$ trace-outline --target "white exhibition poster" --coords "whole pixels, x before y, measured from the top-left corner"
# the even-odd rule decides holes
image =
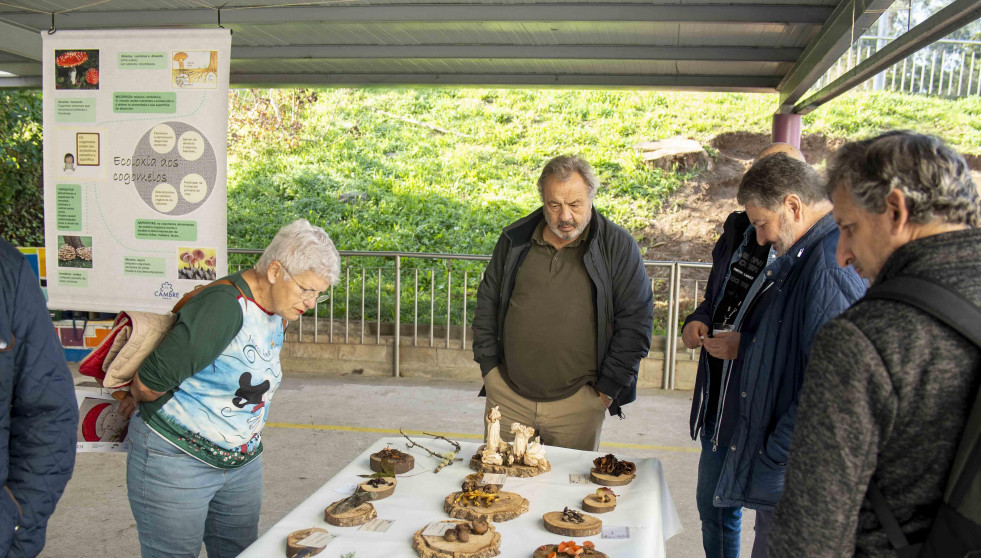
[[[48,302],[51,309],[114,312],[122,310],[167,311],[190,289],[227,274],[226,198],[227,116],[231,36],[227,29],[189,30],[138,29],[43,32],[43,105],[45,232]]]

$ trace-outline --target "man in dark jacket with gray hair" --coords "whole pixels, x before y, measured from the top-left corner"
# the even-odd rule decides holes
[[[779,257],[762,270],[764,281],[746,311],[749,315],[745,330],[753,333],[728,332],[715,334],[715,338],[729,344],[730,349],[721,346],[720,358],[741,360],[738,379],[726,380],[731,396],[723,395],[711,452],[722,452],[716,480],[713,484],[706,474],[701,482],[709,482],[713,505],[720,508],[745,507],[756,510],[756,535],[752,558],[763,558],[773,510],[783,491],[786,458],[795,423],[798,399],[813,341],[822,324],[847,308],[865,292],[865,284],[854,270],[837,267],[834,254],[838,233],[818,175],[810,166],[781,152],[758,160],[742,178],[737,195],[756,231],[758,242],[770,242]],[[762,303],[767,307],[760,312],[753,311],[753,306]]]
[[[859,303],[825,325],[815,340],[805,378],[790,454],[784,495],[777,507],[769,543],[770,557],[897,556],[869,502],[868,491],[873,478],[907,538],[913,544],[923,540],[940,505],[946,481],[971,406],[981,383],[981,354],[976,346],[930,315],[903,302],[878,299]],[[851,266],[878,285],[904,275],[916,275],[943,283],[976,305],[981,304],[981,202],[964,159],[936,138],[908,132],[889,132],[873,139],[847,144],[839,150],[831,164],[826,188],[840,232],[837,254],[838,265]]]
[[[598,213],[592,205],[599,183],[589,165],[577,157],[560,155],[545,164],[537,185],[544,206],[504,229],[477,292],[473,350],[484,377],[487,411],[499,406],[502,439],[511,439],[510,425],[515,422],[534,427],[543,444],[596,451],[605,414],[621,414],[620,407],[636,398],[636,381],[641,359],[648,354],[653,320],[653,294],[639,249],[631,235]]]
[[[65,361],[63,350],[54,330],[37,277],[22,254],[5,241],[0,240],[0,477],[4,484],[0,500],[0,558],[18,558],[38,556],[44,546],[47,523],[73,471],[78,417],[73,381]]]

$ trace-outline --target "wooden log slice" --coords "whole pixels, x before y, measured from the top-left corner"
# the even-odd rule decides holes
[[[614,510],[617,504],[615,496],[608,502],[603,502],[594,494],[590,494],[585,497],[582,502],[582,509],[587,512],[592,513],[606,513]]]
[[[557,552],[558,544],[548,544],[542,546],[535,550],[532,558],[548,558],[549,554],[553,552]],[[584,549],[583,553],[579,555],[579,558],[608,558],[607,555],[594,549]]]
[[[357,492],[373,492],[377,495],[375,499],[376,500],[382,499],[392,495],[394,492],[398,481],[393,477],[386,477],[382,479],[390,485],[382,485],[378,487],[374,487],[368,484],[371,481],[366,481],[358,485]]]
[[[550,464],[547,464],[544,470],[537,467],[516,464],[508,466],[504,465],[496,465],[486,464],[481,461],[481,456],[484,446],[480,446],[477,451],[471,459],[469,464],[471,469],[483,473],[503,473],[513,477],[520,477],[524,478],[536,476],[551,470]]]
[[[369,456],[371,470],[375,472],[384,472],[383,461],[390,464],[395,474],[401,474],[406,473],[414,468],[414,457],[410,455],[406,454],[404,458],[399,459],[381,458],[377,452]]]
[[[637,476],[634,474],[626,474],[616,476],[599,472],[596,468],[592,468],[590,472],[590,482],[604,486],[621,486],[629,484]]]
[[[562,519],[563,512],[557,511],[545,513],[543,517],[545,529],[553,533],[564,536],[577,537],[585,537],[599,534],[602,529],[602,521],[597,518],[584,514],[583,515],[585,521],[582,523],[576,523],[568,522]]]
[[[416,531],[413,537],[413,547],[421,558],[489,558],[500,555],[500,546],[501,536],[493,525],[489,525],[488,531],[482,535],[471,534],[468,542],[455,541],[451,542],[440,536],[422,536],[423,529]],[[468,523],[458,520],[454,523]]]
[[[455,500],[464,492],[458,491],[447,496],[444,501],[444,511],[452,517],[472,520],[481,517],[490,522],[502,522],[516,518],[529,511],[529,501],[517,493],[509,492],[501,492],[497,493],[498,498],[488,506],[481,504],[464,504]]]
[[[343,527],[359,526],[378,516],[373,505],[369,501],[351,510],[335,515],[331,511],[337,503],[337,501],[326,508],[324,514],[324,518],[326,522],[332,525]]]
[[[287,558],[291,558],[302,550],[310,548],[306,546],[301,546],[296,544],[314,533],[327,533],[327,530],[317,527],[295,531],[289,534],[287,540],[287,547],[286,554]],[[314,556],[323,551],[327,547],[315,547],[307,556]]]

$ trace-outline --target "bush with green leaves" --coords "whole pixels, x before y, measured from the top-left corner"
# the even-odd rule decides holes
[[[0,93],[0,207],[4,216],[0,221],[0,237],[16,245],[27,246],[44,246],[42,175],[42,104],[40,91],[5,91]]]

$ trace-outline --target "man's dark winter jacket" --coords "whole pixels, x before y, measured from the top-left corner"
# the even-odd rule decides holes
[[[795,423],[799,396],[812,343],[820,327],[846,309],[864,294],[866,285],[853,269],[837,267],[835,254],[839,233],[832,216],[829,212],[816,223],[784,254],[766,268],[767,279],[772,281],[770,302],[751,338],[740,340],[740,352],[743,362],[739,391],[742,402],[729,448],[718,447],[727,453],[713,501],[716,506],[772,510],[783,491],[786,460]],[[732,420],[722,416],[721,421]]]
[[[911,544],[922,541],[939,506],[946,481],[969,412],[981,384],[981,355],[977,347],[935,318],[911,306],[892,300],[872,300],[858,304],[824,326],[816,340],[806,375],[788,467],[786,491],[776,510],[769,540],[769,557],[895,556],[865,494],[873,476]],[[886,284],[897,275],[915,274],[944,283],[981,307],[981,230],[967,230],[926,237],[903,245],[888,258],[874,282]]]
[[[583,260],[593,286],[596,319],[598,378],[594,388],[614,399],[610,407],[610,414],[620,414],[620,407],[636,399],[636,381],[641,359],[648,355],[653,321],[653,299],[651,286],[638,246],[630,234],[601,215],[593,208],[587,247]],[[498,241],[477,293],[477,307],[473,323],[474,335],[474,357],[484,375],[504,361],[503,338],[504,321],[517,272],[529,248],[535,228],[544,220],[543,209],[539,210],[506,227]]]
[[[78,414],[72,378],[64,359],[64,352],[57,338],[36,276],[23,255],[5,241],[0,240],[0,477],[4,482],[4,490],[0,497],[0,556],[12,558],[36,556],[44,546],[47,522],[71,475],[74,464]]]

